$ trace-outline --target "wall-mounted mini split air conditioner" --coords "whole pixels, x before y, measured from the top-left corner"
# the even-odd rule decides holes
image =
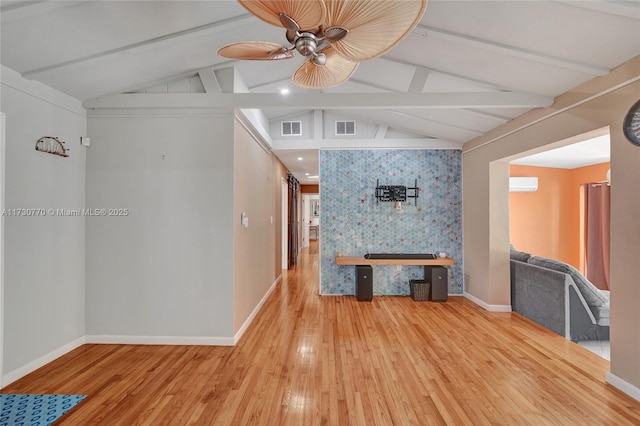
[[[538,177],[509,177],[509,192],[533,192],[537,191],[538,187]]]

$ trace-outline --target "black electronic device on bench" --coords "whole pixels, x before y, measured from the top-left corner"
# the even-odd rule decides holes
[[[366,259],[435,259],[438,257],[434,254],[430,253],[368,253],[363,257]]]

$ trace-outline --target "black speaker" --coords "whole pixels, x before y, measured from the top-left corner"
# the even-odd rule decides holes
[[[356,294],[357,300],[362,301],[371,301],[373,296],[373,270],[372,266],[368,265],[356,265]]]
[[[448,269],[442,266],[425,266],[425,280],[431,283],[430,296],[430,300],[435,301],[446,301],[448,298]]]

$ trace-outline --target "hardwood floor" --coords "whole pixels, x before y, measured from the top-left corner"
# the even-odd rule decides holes
[[[446,303],[416,302],[408,297],[374,297],[373,302],[359,302],[353,297],[319,297],[317,242],[302,254],[299,269],[288,272],[236,347],[99,345],[85,345],[5,388],[2,393],[67,393],[88,395],[87,399],[57,424],[69,425],[161,425],[317,425],[435,425],[446,424],[471,425],[499,424],[512,425],[640,425],[640,404],[604,382],[608,361],[514,313],[489,313],[462,297],[450,297]]]

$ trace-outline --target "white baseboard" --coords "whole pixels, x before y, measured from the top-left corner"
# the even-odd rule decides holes
[[[2,375],[2,385],[3,387],[21,378],[54,360],[79,347],[86,343],[84,335],[34,360],[19,368]]]
[[[184,336],[148,336],[126,335],[86,335],[86,344],[119,344],[142,345],[191,345],[214,346],[234,346],[234,342],[233,337]]]
[[[636,400],[640,402],[640,388],[633,385],[620,378],[609,371],[606,374],[606,381],[614,387],[618,389]]]
[[[491,312],[512,312],[512,308],[511,305],[495,305],[489,304],[478,298],[470,294],[471,293],[464,292],[464,297],[476,304],[480,306],[484,309]]]
[[[268,298],[281,280],[283,275],[278,276],[269,289],[260,301],[256,306],[247,319],[240,328],[234,336],[233,341],[234,341],[234,345],[238,343],[240,339],[254,319]]]

